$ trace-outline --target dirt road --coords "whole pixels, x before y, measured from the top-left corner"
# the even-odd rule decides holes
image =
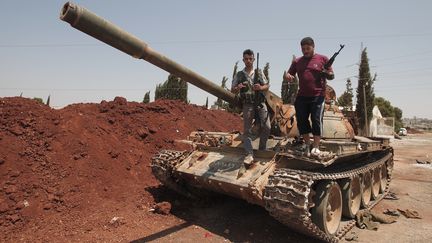
[[[395,150],[395,164],[393,178],[391,184],[390,191],[396,193],[400,200],[383,200],[374,210],[383,212],[386,209],[407,209],[416,210],[423,219],[407,219],[402,215],[396,223],[385,225],[381,225],[377,232],[373,231],[356,229],[353,231],[359,234],[359,242],[432,242],[432,164],[426,165],[420,165],[415,160],[432,162],[432,134],[417,134],[404,137],[400,140],[394,140],[392,144]]]

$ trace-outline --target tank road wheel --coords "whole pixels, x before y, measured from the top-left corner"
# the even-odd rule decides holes
[[[361,205],[362,198],[361,189],[361,180],[359,176],[354,176],[354,177],[350,179],[346,179],[342,180],[340,184],[342,191],[342,203],[343,201],[342,214],[343,216],[350,219],[354,218],[356,214],[359,210]]]
[[[385,164],[381,166],[381,175],[380,192],[383,193],[384,193],[385,190],[387,185],[387,168],[386,164]]]
[[[362,196],[362,200],[361,206],[366,209],[369,204],[371,199],[372,187],[371,189],[372,181],[371,174],[369,170],[362,175],[361,192]]]
[[[314,201],[315,205],[312,209],[312,219],[315,224],[322,230],[327,234],[332,235],[336,233],[339,227],[341,219],[342,211],[342,196],[340,187],[337,183],[330,181],[321,182],[317,187]]]
[[[371,171],[372,173],[372,199],[374,199],[378,198],[380,190],[381,184],[381,168],[379,167]]]

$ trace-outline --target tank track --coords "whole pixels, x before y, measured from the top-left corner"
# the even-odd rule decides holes
[[[333,235],[328,235],[319,228],[312,220],[310,210],[314,205],[312,200],[314,192],[312,188],[314,184],[322,180],[336,180],[353,177],[374,169],[387,163],[387,183],[384,192],[377,198],[369,204],[367,208],[362,210],[368,210],[375,206],[389,192],[389,184],[391,180],[391,174],[393,166],[393,150],[390,154],[374,162],[368,163],[360,167],[349,169],[350,170],[322,173],[312,172],[282,168],[277,169],[270,177],[264,193],[265,207],[273,217],[282,223],[300,233],[328,242],[337,242],[348,232],[354,227],[355,223],[354,219],[348,221],[342,222],[337,232]]]
[[[163,150],[158,152],[152,159],[151,163],[151,167],[153,174],[158,180],[171,189],[185,196],[194,198],[195,196],[191,194],[191,192],[187,190],[182,181],[176,179],[172,175],[173,169],[178,163],[186,158],[189,154],[189,152],[185,151]]]
[[[369,204],[367,208],[362,210],[368,210],[374,207],[378,202],[382,200],[389,190],[393,166],[393,151],[389,150],[389,154],[378,160],[369,163],[365,162],[364,165],[342,171],[327,172],[323,173],[281,168],[275,169],[274,173],[269,178],[264,194],[265,207],[272,217],[289,227],[302,234],[328,242],[337,242],[356,225],[354,219],[342,222],[336,234],[332,235],[328,235],[312,222],[310,210],[314,205],[312,199],[314,195],[312,186],[322,180],[338,180],[355,176],[374,169],[387,163],[387,183],[384,192],[377,198]],[[188,156],[190,152],[182,151],[162,150],[152,158],[151,166],[153,174],[165,185],[177,192],[188,197],[195,197],[183,182],[177,179],[173,175],[173,170],[177,164]]]

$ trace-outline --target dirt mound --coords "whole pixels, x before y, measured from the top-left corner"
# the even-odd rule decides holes
[[[407,127],[406,130],[407,128],[407,133],[410,134],[423,134],[424,132],[420,130],[413,128]]]
[[[231,131],[242,128],[240,117],[223,111],[211,111],[199,106],[191,105],[176,101],[162,100],[147,104],[128,102],[124,98],[118,97],[109,102],[103,101],[99,104],[74,104],[59,110],[55,110],[28,98],[0,98],[0,233],[0,241],[15,241],[25,233],[27,238],[18,239],[42,240],[57,239],[47,233],[61,237],[79,236],[82,229],[87,232],[107,229],[110,220],[115,212],[125,210],[132,215],[138,210],[149,209],[154,203],[154,198],[145,189],[159,184],[151,173],[149,163],[152,155],[162,148],[175,149],[181,146],[173,140],[185,138],[192,130]],[[89,238],[93,240],[102,240],[98,238]]]

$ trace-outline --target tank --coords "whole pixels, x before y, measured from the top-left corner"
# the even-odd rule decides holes
[[[153,157],[151,162],[152,172],[164,184],[173,190],[190,197],[199,197],[202,191],[210,191],[230,195],[264,207],[275,218],[290,228],[309,236],[328,242],[338,242],[355,224],[355,215],[363,210],[369,210],[381,200],[388,191],[393,165],[393,150],[387,138],[375,138],[355,136],[352,127],[332,101],[336,97],[329,87],[324,114],[323,136],[320,148],[324,153],[318,157],[311,156],[301,150],[296,123],[294,106],[283,103],[279,97],[270,91],[266,93],[266,102],[269,109],[272,128],[272,134],[268,142],[268,150],[263,151],[257,150],[258,144],[257,138],[253,142],[256,162],[247,168],[243,165],[244,153],[241,133],[232,133],[205,131],[196,131],[180,142],[189,144],[191,149],[186,151],[162,150]],[[240,105],[238,97],[209,80],[150,48],[145,42],[80,6],[67,1],[61,10],[60,19],[69,23],[73,27],[111,46],[136,58],[142,59],[181,78],[205,91],[234,105]]]

